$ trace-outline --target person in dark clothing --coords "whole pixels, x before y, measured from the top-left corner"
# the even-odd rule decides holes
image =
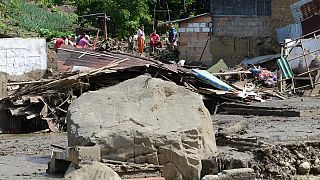
[[[170,30],[169,31],[169,42],[172,48],[174,48],[174,45],[176,41],[177,37],[177,31],[171,22],[169,25]]]

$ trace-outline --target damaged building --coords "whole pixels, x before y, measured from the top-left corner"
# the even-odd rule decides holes
[[[293,23],[294,19],[291,12],[290,5],[298,1],[296,0],[239,0],[241,1],[211,0],[212,28],[211,48],[213,59],[213,64],[215,64],[218,60],[223,59],[228,66],[231,67],[239,63],[246,57],[253,57],[279,53],[280,51],[280,46],[277,40],[276,31],[277,28]]]
[[[280,51],[280,46],[277,39],[276,29],[294,22],[294,18],[291,12],[290,5],[298,1],[296,0],[281,0],[277,1],[265,0],[240,0],[242,1],[211,0],[211,14],[203,14],[189,18],[173,21],[170,22],[179,23],[180,58],[189,62],[197,61],[208,66],[215,64],[222,58],[230,68],[239,63],[246,57],[253,57],[279,53]]]
[[[20,84],[9,83],[13,81],[36,81],[42,78],[46,71],[47,67],[47,62],[46,41],[43,39],[32,39],[10,38],[5,38],[0,40],[0,72],[1,70],[0,79],[1,84],[0,95],[0,99],[4,99],[9,95],[8,92],[7,85],[10,84],[12,89],[14,89]],[[37,121],[39,114],[35,113],[37,105],[31,106],[25,106],[22,101],[28,101],[34,104],[40,103],[37,98],[26,98],[24,100],[16,101],[15,108],[12,107],[11,104],[5,103],[1,103],[0,108],[0,131],[19,132],[23,129],[30,129],[34,130],[37,128],[42,126],[41,121]]]

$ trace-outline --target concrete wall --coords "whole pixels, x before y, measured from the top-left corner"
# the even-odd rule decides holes
[[[246,55],[254,57],[257,56],[271,54],[280,52],[280,46],[277,41],[276,33],[276,29],[285,26],[294,22],[290,7],[290,5],[298,1],[299,0],[272,0],[272,15],[264,17],[255,17],[233,16],[215,16],[212,18],[213,30],[212,38],[210,44],[213,61],[214,64],[220,59],[224,59],[227,65],[231,67],[241,62]]]
[[[180,52],[179,59],[183,59],[190,63],[191,62],[199,62],[202,52],[204,52],[200,62],[206,65],[211,65],[212,63],[212,56],[210,50],[210,40],[208,43],[206,49],[205,46],[207,41],[211,34],[210,29],[211,18],[208,14],[208,16],[204,16],[196,18],[181,22],[179,28],[179,40],[180,44],[179,49]]]
[[[34,80],[40,79],[43,75],[47,67],[47,61],[46,44],[45,39],[34,39],[10,38],[0,39],[0,71],[8,73],[8,79],[13,81]]]

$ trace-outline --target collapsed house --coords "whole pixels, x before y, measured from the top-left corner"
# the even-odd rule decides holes
[[[286,98],[277,93],[275,86],[279,81],[281,93],[294,92],[309,87],[316,91],[319,77],[313,73],[318,71],[319,39],[317,31],[285,42],[280,54],[270,55],[246,59],[237,70],[219,71],[220,67],[214,68],[212,72],[182,67],[177,64],[167,64],[153,59],[120,52],[99,52],[88,49],[79,49],[63,45],[58,52],[59,60],[56,69],[57,73],[47,70],[47,60],[43,54],[46,46],[40,46],[40,50],[36,51],[29,46],[30,51],[16,53],[14,48],[4,50],[6,59],[12,51],[15,56],[12,65],[1,66],[4,73],[0,75],[2,85],[1,96],[0,127],[2,132],[27,132],[48,128],[54,132],[68,129],[69,147],[53,147],[61,150],[54,150],[48,171],[53,172],[60,171],[64,173],[70,164],[85,160],[86,152],[93,159],[111,167],[122,177],[148,172],[154,177],[164,176],[169,178],[196,179],[208,174],[216,174],[223,169],[243,168],[250,165],[239,165],[231,160],[221,168],[219,157],[210,158],[216,154],[215,137],[220,145],[239,145],[244,141],[247,149],[260,147],[258,138],[228,136],[228,131],[243,133],[242,124],[214,134],[209,113],[223,113],[229,115],[239,114],[243,115],[301,117],[318,115],[318,112],[312,113],[286,107],[268,107],[264,105],[252,105],[247,102],[262,102],[269,100]],[[184,25],[179,28],[191,37],[185,41],[194,54],[199,54],[200,50],[195,48],[198,42],[204,46],[200,59],[211,57],[208,46],[210,30],[208,22],[209,14],[199,16],[178,21]],[[257,12],[247,11],[259,16],[268,16],[270,1],[264,1],[264,10],[257,8],[263,5],[256,4]],[[245,179],[254,179],[256,175],[253,169],[241,169],[240,173],[249,175]],[[273,174],[269,170],[261,169],[262,165],[254,165],[258,173]],[[24,78],[26,73],[34,79],[10,79],[22,72]],[[201,36],[197,32],[204,36],[192,44],[192,36]],[[221,172],[233,177],[239,176],[228,170]],[[243,17],[229,17],[242,23]],[[255,65],[271,65],[269,70]],[[209,169],[202,169],[204,163],[209,163]],[[8,67],[12,67],[19,70],[12,73]],[[252,17],[254,21],[263,17]],[[302,163],[297,161],[299,168]],[[32,62],[30,57],[36,57]],[[214,176],[206,178],[217,178]]]
[[[119,52],[98,52],[87,49],[79,49],[69,46],[62,46],[59,50],[58,54],[60,61],[58,62],[57,69],[60,74],[51,75],[41,79],[42,80],[10,82],[7,85],[8,92],[5,98],[1,100],[2,111],[7,115],[2,117],[7,124],[3,130],[8,132],[32,131],[42,129],[46,126],[55,132],[66,128],[66,123],[65,118],[68,108],[72,101],[85,92],[97,90],[101,88],[112,86],[121,82],[147,73],[155,77],[174,82],[202,95],[205,100],[209,102],[209,110],[214,111],[216,103],[220,101],[243,101],[244,99],[261,101],[260,94],[243,92],[243,88],[232,87],[205,71],[187,69],[176,64],[166,64],[152,59]],[[273,96],[273,93],[261,92],[264,97]],[[31,127],[21,127],[22,122]]]

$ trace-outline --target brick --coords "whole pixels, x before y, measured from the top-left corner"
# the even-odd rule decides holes
[[[194,47],[198,48],[199,47],[203,47],[204,45],[204,43],[202,42],[194,42]],[[196,50],[197,52],[197,49]]]

